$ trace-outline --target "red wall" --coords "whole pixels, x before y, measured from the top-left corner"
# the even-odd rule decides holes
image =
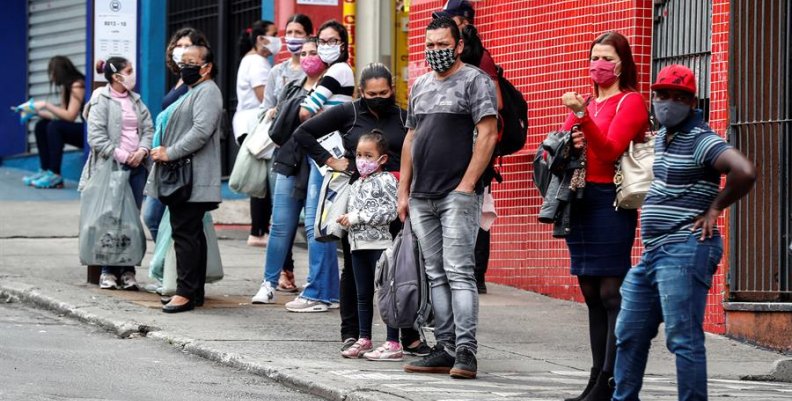
[[[652,0],[594,0],[587,2],[576,0],[551,1],[529,0],[485,0],[474,2],[476,17],[475,24],[496,62],[505,69],[507,78],[524,94],[529,106],[529,134],[526,148],[519,154],[505,158],[503,168],[504,183],[493,185],[499,216],[492,231],[492,248],[488,280],[564,299],[582,300],[575,278],[569,274],[568,254],[564,241],[551,237],[552,226],[538,223],[536,219],[542,200],[532,183],[532,154],[547,133],[556,129],[562,124],[567,113],[559,101],[562,93],[572,90],[583,93],[591,91],[587,58],[591,43],[599,34],[611,30],[619,31],[629,39],[639,72],[639,89],[648,99],[651,68]],[[726,91],[728,48],[728,0],[715,0],[714,22],[717,33],[713,38],[713,81],[712,110],[713,128],[723,134],[728,122]],[[423,58],[424,32],[433,11],[441,8],[446,1],[436,0],[412,1],[410,12],[410,70],[411,82],[426,70]],[[707,309],[706,330],[720,333],[724,331],[724,312],[721,306],[724,281],[722,273],[715,278]],[[633,255],[637,263],[641,248],[637,240]]]

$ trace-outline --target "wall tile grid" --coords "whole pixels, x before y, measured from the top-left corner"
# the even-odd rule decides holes
[[[518,154],[502,159],[503,183],[492,185],[499,217],[493,228],[490,265],[487,276],[488,280],[564,299],[582,301],[576,280],[568,271],[568,253],[564,242],[551,236],[552,227],[538,222],[536,218],[542,201],[532,182],[532,162],[535,149],[548,133],[561,126],[567,114],[559,100],[565,91],[591,92],[587,58],[591,43],[602,31],[617,30],[629,38],[639,71],[639,90],[648,98],[651,68],[652,0],[595,0],[583,2],[576,0],[545,1],[539,0],[484,0],[473,2],[476,12],[476,25],[485,44],[497,63],[504,68],[506,77],[524,94],[529,106],[529,132],[526,148]],[[423,54],[424,32],[433,11],[442,8],[444,0],[413,0],[410,11],[410,82],[426,71]],[[721,34],[713,38],[713,49],[717,46],[715,38],[722,38],[722,53],[713,54],[713,71],[723,71],[723,91],[713,93],[713,114],[725,109],[726,99],[725,87],[728,40],[728,15]],[[707,330],[723,332],[723,310],[720,306],[723,277],[719,274],[707,310]],[[723,133],[727,119],[724,111],[716,129]],[[641,249],[637,239],[632,258],[637,262]],[[713,77],[713,90],[720,81]],[[721,60],[721,64],[716,69],[714,60]],[[729,2],[726,0],[715,0],[715,4]]]

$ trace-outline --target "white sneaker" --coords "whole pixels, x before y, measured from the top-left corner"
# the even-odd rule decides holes
[[[260,288],[256,294],[252,299],[252,304],[269,304],[275,302],[275,296],[274,291],[270,283],[265,281],[265,282],[261,284]]]
[[[118,289],[117,279],[115,275],[111,273],[103,273],[100,275],[99,286],[102,289]]]
[[[288,311],[300,313],[321,312],[326,312],[328,309],[328,305],[319,301],[314,301],[301,297],[297,297],[292,301],[288,302],[285,306]]]
[[[329,309],[340,309],[340,303],[338,302],[333,302],[327,305]]]
[[[126,271],[121,276],[121,288],[125,290],[132,291],[139,291],[138,284],[135,277],[135,273],[130,271]]]

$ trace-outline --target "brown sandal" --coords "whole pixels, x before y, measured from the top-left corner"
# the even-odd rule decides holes
[[[279,278],[278,285],[276,289],[277,291],[294,293],[298,291],[297,287],[294,284],[294,278],[293,273],[284,271],[282,271]]]

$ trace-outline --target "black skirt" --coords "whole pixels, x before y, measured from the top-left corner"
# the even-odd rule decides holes
[[[574,200],[572,206],[570,232],[565,238],[571,257],[571,274],[587,276],[624,276],[631,267],[631,253],[637,225],[637,210],[620,209],[616,211],[613,205],[615,197],[615,184],[602,184],[587,182],[582,199]]]

